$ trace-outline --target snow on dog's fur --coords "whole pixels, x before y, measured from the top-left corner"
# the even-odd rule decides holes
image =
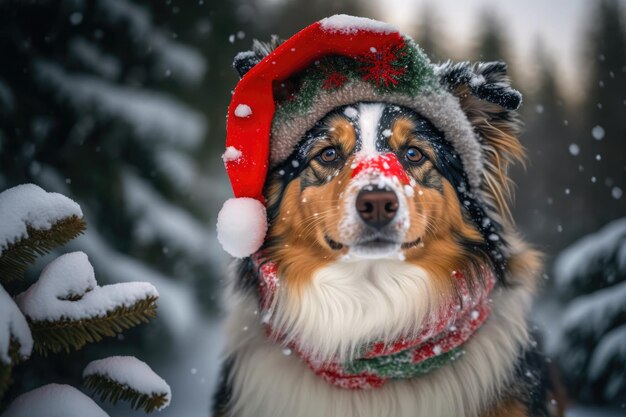
[[[438,130],[426,119],[408,108],[382,103],[360,103],[336,109],[325,117],[305,136],[290,158],[270,173],[265,189],[270,225],[264,251],[278,267],[279,284],[270,317],[260,317],[258,296],[248,277],[255,274],[251,260],[242,260],[232,269],[231,312],[227,320],[228,342],[222,384],[216,396],[215,413],[219,416],[517,416],[546,415],[547,396],[543,365],[528,330],[526,320],[541,265],[539,254],[528,247],[516,234],[508,206],[511,188],[507,172],[509,164],[522,158],[523,151],[516,137],[518,126],[515,116],[470,94],[466,86],[450,84],[450,89],[481,138],[486,168],[481,195],[466,195],[456,180],[463,174],[456,154]],[[363,344],[374,341],[390,342],[419,333],[426,319],[445,298],[458,294],[453,272],[461,269],[470,289],[483,284],[483,267],[495,270],[499,280],[493,293],[493,312],[484,325],[463,346],[464,356],[422,377],[389,381],[379,389],[354,391],[337,388],[315,375],[300,358],[285,347],[295,340],[318,359],[351,359]],[[385,225],[369,223],[368,205],[358,201],[363,190],[394,193],[385,209],[392,218]],[[466,213],[472,197],[487,207],[480,219]],[[477,222],[497,223],[498,234],[483,235]],[[269,321],[283,337],[281,344],[268,336],[264,324]],[[384,169],[367,170],[367,164],[385,154]],[[504,242],[504,253],[495,253],[488,241]],[[442,67],[443,78],[456,68]]]

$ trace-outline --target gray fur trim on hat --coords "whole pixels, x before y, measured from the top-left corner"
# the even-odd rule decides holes
[[[275,166],[287,158],[304,135],[310,129],[322,118],[336,107],[367,101],[394,104],[410,108],[431,121],[438,129],[442,131],[460,157],[470,185],[475,190],[480,189],[483,166],[483,159],[479,139],[470,123],[460,107],[458,99],[446,91],[425,92],[417,96],[413,97],[402,94],[379,94],[370,83],[357,80],[352,80],[339,89],[331,91],[321,90],[310,109],[304,114],[300,114],[283,117],[275,117],[272,126],[270,156],[270,166]]]

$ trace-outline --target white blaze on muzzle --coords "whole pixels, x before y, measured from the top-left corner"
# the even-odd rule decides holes
[[[363,222],[357,208],[357,201],[359,194],[363,191],[387,190],[396,194],[398,206],[397,213],[390,223],[376,232],[381,238],[391,239],[395,241],[401,242],[410,226],[410,214],[408,202],[406,197],[412,197],[412,182],[395,154],[390,152],[373,156],[359,151],[352,165],[351,183],[346,191],[344,216],[340,224],[340,230],[342,241],[355,249],[359,244],[364,235],[372,234],[372,229]],[[398,253],[401,246],[399,242],[397,248],[391,252]]]

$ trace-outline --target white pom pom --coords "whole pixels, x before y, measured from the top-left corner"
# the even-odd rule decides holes
[[[243,197],[229,199],[224,204],[218,215],[217,224],[217,238],[224,250],[236,258],[244,258],[254,253],[260,248],[264,241],[267,230],[267,225],[266,210],[263,204],[259,201],[252,198]]]

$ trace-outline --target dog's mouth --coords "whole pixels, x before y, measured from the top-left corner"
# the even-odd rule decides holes
[[[407,242],[402,243],[401,246],[402,249],[405,250],[413,248],[421,244],[422,239],[420,238],[422,237],[419,237],[413,241]]]
[[[325,239],[330,248],[334,250],[340,250],[344,248],[344,245],[332,239],[327,235],[325,235]]]
[[[421,243],[421,237],[409,242],[401,242],[383,237],[379,236],[362,241],[352,245],[352,248],[356,248],[368,250],[374,250],[387,249],[391,247],[398,247],[403,250],[410,249],[417,246]],[[344,244],[332,239],[327,235],[325,235],[325,239],[330,248],[334,250],[341,250],[348,245]]]

